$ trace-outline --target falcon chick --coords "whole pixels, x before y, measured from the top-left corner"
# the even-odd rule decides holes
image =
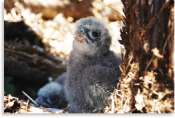
[[[67,72],[67,76],[65,86],[65,95],[69,105],[68,112],[73,113],[80,113],[84,112],[87,113],[92,112],[95,110],[101,111],[108,104],[107,100],[115,88],[121,73],[119,69],[119,65],[123,61],[118,57],[111,51],[109,49],[111,42],[111,37],[108,30],[102,22],[98,20],[93,17],[88,17],[80,19],[76,23],[77,29],[74,34],[73,49],[70,55],[68,63]]]
[[[41,106],[48,108],[53,108],[62,109],[67,107],[67,102],[65,98],[64,89],[64,87],[66,76],[64,73],[63,75],[59,76],[56,80],[47,84],[43,87],[39,89],[38,93],[38,97],[35,100],[35,102]]]

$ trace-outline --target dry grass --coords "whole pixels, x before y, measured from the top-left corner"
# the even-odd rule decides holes
[[[147,35],[145,29],[150,31],[150,27],[154,27],[156,20],[161,13],[168,6],[165,3],[164,5],[158,14],[151,21],[147,27],[139,27],[139,18],[133,22],[134,16],[130,18],[130,17],[126,15],[127,27],[122,28],[122,43],[126,49],[122,49],[122,53],[123,63],[120,67],[122,74],[116,88],[109,99],[109,105],[104,109],[104,113],[174,113],[174,72],[165,67],[169,66],[166,58],[170,37],[171,35],[167,36],[167,40],[164,44],[163,51],[159,48],[150,48],[146,35]],[[15,7],[8,13],[4,8],[4,20],[7,21],[17,22],[22,20],[30,27],[41,37],[41,39],[45,46],[45,49],[53,54],[58,56],[66,60],[71,50],[72,50],[73,32],[75,29],[75,23],[70,19],[72,18],[66,19],[62,14],[58,14],[54,19],[50,20],[44,20],[42,17],[42,13],[37,14],[33,13],[28,9],[24,8],[19,2],[15,2]],[[120,39],[120,33],[119,28],[121,28],[121,24],[116,22],[104,21],[108,24],[109,30],[113,38],[112,43],[111,50],[117,53],[120,53],[120,45],[117,40]],[[139,3],[138,0],[134,6],[133,4],[133,9],[136,16],[139,17],[138,7]],[[130,14],[129,7],[125,7],[124,12]],[[146,52],[142,53],[136,53],[141,49],[142,49]],[[143,46],[138,40],[145,41]],[[129,20],[133,24],[128,24]],[[134,35],[129,35],[129,38],[127,33],[132,34]],[[174,6],[172,10],[174,13]],[[134,27],[136,29],[131,29]],[[163,70],[166,68],[166,71]],[[132,12],[130,15],[132,16]],[[136,26],[133,25],[135,23]]]

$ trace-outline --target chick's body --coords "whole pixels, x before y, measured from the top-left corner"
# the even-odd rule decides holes
[[[91,112],[95,109],[99,111],[103,109],[107,104],[108,106],[107,100],[115,88],[121,73],[118,66],[121,62],[121,59],[115,56],[115,54],[108,49],[111,43],[111,38],[108,32],[103,23],[93,17],[87,17],[89,18],[80,19],[77,23],[77,30],[75,33],[75,39],[73,43],[73,50],[70,55],[68,64],[67,73],[67,77],[65,87],[65,92],[66,98],[68,102],[69,107],[68,111],[78,113],[84,112],[86,113]]]

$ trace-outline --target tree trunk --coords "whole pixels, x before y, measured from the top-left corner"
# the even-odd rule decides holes
[[[131,112],[156,113],[172,113],[174,109],[174,62],[173,64],[174,56],[174,0],[122,0],[124,7],[124,11],[125,17],[124,26],[121,31],[121,35],[122,39],[120,42],[124,45],[125,48],[122,53],[123,61],[121,68],[123,72],[121,78],[121,89],[123,94],[127,96],[124,100],[124,102],[129,104],[132,110]]]

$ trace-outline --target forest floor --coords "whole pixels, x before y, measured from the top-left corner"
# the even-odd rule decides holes
[[[10,1],[5,1],[4,6],[4,49],[5,53],[4,57],[5,61],[5,65],[4,69],[5,73],[4,88],[5,86],[4,109],[7,113],[11,112],[16,113],[37,112],[48,112],[43,110],[31,110],[35,108],[31,106],[27,102],[27,97],[23,95],[21,91],[23,90],[27,93],[34,99],[37,97],[37,92],[39,88],[40,88],[48,82],[48,78],[51,77],[53,80],[64,72],[66,71],[66,65],[69,54],[72,49],[73,34],[75,30],[75,21],[85,16],[82,14],[75,16],[66,16],[66,13],[59,13],[48,17],[48,13],[45,13],[41,10],[36,12],[37,7],[33,6],[25,6],[25,3],[20,2],[17,0],[8,0]],[[99,19],[103,20],[107,26],[109,30],[112,37],[112,44],[110,48],[111,50],[120,55],[122,46],[117,40],[121,40],[120,35],[120,30],[122,23],[120,18],[108,18],[111,17],[107,15],[101,16],[101,11],[105,13],[110,11],[115,12],[119,15],[122,10],[122,6],[121,2],[115,2],[115,4],[119,4],[116,10],[106,5],[111,5],[114,1],[107,2],[105,6],[105,2],[100,2],[97,0],[91,2],[95,6],[91,6],[94,12]],[[12,95],[16,97],[12,97]]]
[[[105,22],[108,28],[112,38],[112,44],[110,48],[111,50],[120,55],[125,47],[120,44],[118,40],[121,40],[120,31],[122,27],[123,13],[123,6],[120,0],[89,0],[91,1],[74,0],[70,2],[70,0],[60,1],[62,0],[46,0],[43,2],[39,0],[30,0],[30,2],[25,0],[6,0],[4,4],[4,91],[4,113],[67,113],[67,108],[57,112],[52,109],[51,111],[44,108],[37,107],[30,105],[31,101],[21,92],[24,91],[33,99],[37,98],[37,93],[39,89],[49,82],[49,79],[55,80],[60,75],[66,71],[67,60],[72,49],[73,34],[75,30],[75,21],[83,17],[93,16]],[[109,105],[104,109],[103,113],[174,113],[174,89],[172,90],[174,79],[165,80],[167,88],[166,88],[161,91],[160,88],[165,85],[160,83],[156,79],[157,76],[155,72],[151,71],[144,71],[144,76],[139,78],[139,82],[134,84],[138,69],[138,63],[129,63],[125,66],[129,68],[120,68],[124,74],[122,74],[121,78],[109,100]],[[163,60],[162,56],[159,51],[155,48],[149,56],[154,56],[151,61],[156,62],[158,60]],[[141,92],[139,88],[138,91],[134,91],[136,84],[139,86],[144,85]],[[133,92],[136,96],[131,96]],[[128,73],[124,73],[126,69]],[[88,9],[82,9],[84,8],[90,8]],[[135,103],[131,103],[134,101],[135,99]]]

